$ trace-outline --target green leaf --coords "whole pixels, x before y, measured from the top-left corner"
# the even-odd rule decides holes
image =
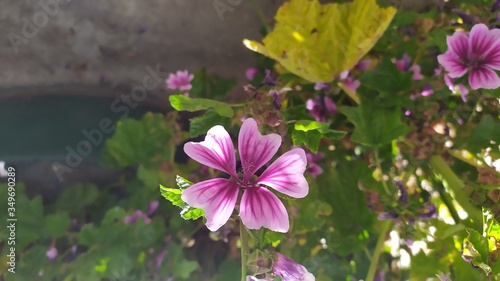
[[[351,2],[342,4],[332,3],[321,5],[318,0],[292,0],[284,3],[278,11],[275,18],[277,22],[273,30],[263,40],[263,44],[245,39],[244,44],[250,49],[276,60],[289,71],[311,82],[328,82],[333,80],[343,71],[352,69],[355,65],[374,45],[387,28],[397,10],[393,7],[383,8],[379,7],[376,0],[355,0]]]
[[[307,120],[300,120],[295,123],[293,132],[292,133],[292,138],[294,145],[299,146],[304,145],[312,151],[317,154],[320,141],[324,137],[331,139],[337,139],[342,138],[347,133],[345,132],[329,129],[329,123],[320,122]]]
[[[229,104],[212,100],[200,98],[190,98],[183,95],[171,95],[169,98],[171,104],[173,108],[179,111],[187,111],[191,112],[212,109],[218,114],[225,117],[232,118],[234,114],[234,112]]]
[[[86,183],[73,185],[64,189],[62,193],[59,197],[56,204],[59,209],[67,211],[71,214],[75,215],[81,212],[83,208],[92,204],[93,204],[99,195],[99,191],[95,185]]]
[[[478,153],[487,148],[487,147],[491,147],[494,152],[499,151],[498,145],[492,145],[491,142],[500,140],[500,122],[497,117],[495,119],[490,115],[485,115],[481,120],[477,125],[477,126],[472,132],[466,143],[468,150],[474,153]]]
[[[204,214],[203,210],[198,208],[194,208],[185,203],[181,198],[182,191],[192,185],[192,183],[185,179],[179,176],[177,176],[176,180],[177,184],[180,189],[170,188],[165,187],[160,184],[160,189],[161,195],[169,201],[174,205],[179,207],[182,209],[180,213],[181,217],[186,220],[195,220],[203,216]]]
[[[225,79],[215,75],[208,74],[205,68],[203,68],[194,73],[194,78],[192,82],[192,88],[190,91],[191,96],[205,98],[218,99],[225,96],[228,92],[236,86],[236,79]]]
[[[411,71],[403,72],[399,71],[394,63],[387,59],[377,65],[376,71],[368,71],[364,73],[360,78],[362,85],[369,88],[380,92],[387,93],[395,93],[407,90],[411,87],[413,73]]]
[[[371,175],[371,171],[365,162],[361,161],[351,161],[347,162],[343,162],[334,168],[325,169],[324,173],[320,175],[316,178],[318,183],[328,183],[328,188],[318,186],[318,198],[325,201],[331,208],[331,214],[328,218],[333,227],[338,238],[342,237],[342,241],[336,241],[332,238],[332,248],[340,254],[345,255],[351,253],[357,249],[362,249],[367,242],[365,232],[371,228],[374,221],[375,215],[367,206],[364,193],[358,187],[358,183],[359,179]]]
[[[491,272],[491,268],[488,264],[488,256],[489,254],[487,237],[483,237],[480,233],[473,229],[467,227],[466,231],[468,234],[467,238],[464,240],[463,251],[463,255],[472,259],[472,263],[476,266],[480,267],[488,276]]]
[[[231,122],[231,119],[222,117],[212,110],[208,110],[206,113],[200,116],[190,119],[190,124],[189,131],[191,137],[195,137],[201,135],[206,134],[209,129],[214,126],[220,125],[226,128],[230,126]]]
[[[50,238],[54,239],[61,237],[65,235],[71,223],[70,219],[67,212],[60,213],[48,215],[44,218],[44,222],[45,228],[44,226],[43,234]]]
[[[163,114],[146,113],[141,120],[129,119],[118,121],[115,133],[106,143],[106,153],[104,159],[105,166],[110,167],[125,167],[136,164],[146,164],[150,163],[157,164],[164,161],[168,161],[170,158],[171,149],[169,145],[172,135],[172,128],[167,124]]]
[[[340,107],[340,111],[354,124],[355,128],[351,138],[352,141],[372,147],[377,147],[389,143],[396,138],[405,134],[409,131],[409,127],[401,121],[401,110],[397,107],[391,107],[385,108],[363,100],[358,107],[352,107],[344,106]]]

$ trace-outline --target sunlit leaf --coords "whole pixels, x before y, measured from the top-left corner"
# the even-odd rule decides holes
[[[212,109],[218,114],[225,117],[232,118],[234,114],[234,112],[229,104],[213,100],[206,99],[200,98],[190,98],[183,95],[173,95],[169,97],[169,99],[171,104],[173,108],[179,111],[187,111],[191,112]]]
[[[342,71],[349,70],[370,50],[385,31],[395,14],[396,9],[392,7],[382,8],[377,5],[376,0],[355,0],[349,3],[339,4],[333,3],[322,5],[316,0],[291,0],[280,7],[275,18],[277,23],[273,31],[263,39],[263,44],[254,41],[244,40],[244,44],[250,49],[277,60],[289,71],[311,82],[324,82],[331,81]]]

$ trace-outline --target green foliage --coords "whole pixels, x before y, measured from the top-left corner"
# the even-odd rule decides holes
[[[136,164],[148,164],[159,163],[170,159],[171,148],[168,145],[172,136],[172,128],[166,124],[165,117],[161,114],[147,113],[141,120],[127,119],[118,122],[116,132],[111,138],[106,141],[106,151],[104,160],[104,164],[109,167],[125,167]]]
[[[169,201],[174,205],[179,207],[183,210],[180,213],[182,218],[189,220],[195,220],[203,216],[204,214],[203,210],[198,208],[194,208],[185,203],[181,198],[182,191],[192,185],[192,183],[185,179],[177,175],[176,180],[179,189],[169,188],[160,185],[160,189],[161,195]]]
[[[396,65],[389,60],[390,59],[386,59],[377,65],[377,68],[373,71],[368,71],[363,74],[360,78],[362,85],[371,89],[378,91],[382,93],[389,94],[393,95],[395,93],[407,90],[411,87],[413,73],[410,71],[402,72],[397,69]]]
[[[493,151],[500,152],[498,145],[492,145],[491,141],[496,141],[500,140],[500,122],[497,118],[496,121],[491,115],[485,115],[477,125],[468,138],[466,143],[468,148],[471,152],[478,153],[487,147],[492,147]]]
[[[300,120],[295,123],[293,132],[292,133],[292,138],[294,145],[299,146],[304,145],[312,151],[317,154],[319,145],[321,139],[325,137],[331,139],[339,139],[343,137],[347,133],[339,131],[330,129],[328,123],[305,120]]]
[[[204,110],[211,109],[221,116],[230,118],[234,116],[234,112],[229,104],[217,101],[207,99],[199,98],[190,98],[183,95],[171,95],[169,98],[171,104],[173,108],[179,111],[187,111],[191,112]]]
[[[215,75],[208,74],[205,68],[203,68],[195,72],[193,81],[192,82],[192,88],[190,91],[191,96],[203,98],[210,98],[216,100],[224,96],[232,89],[236,86],[236,79],[225,79]]]
[[[409,127],[401,121],[401,110],[397,107],[382,107],[377,104],[373,104],[367,100],[362,100],[361,104],[356,107],[352,107],[344,106],[340,107],[340,111],[354,124],[355,128],[351,138],[352,141],[365,145],[373,147],[377,147],[389,143],[395,139],[409,132]]]
[[[190,119],[190,123],[189,132],[191,137],[194,137],[205,134],[210,128],[216,125],[220,125],[226,128],[230,126],[231,120],[228,118],[222,117],[212,110],[208,110],[207,112],[200,116]]]

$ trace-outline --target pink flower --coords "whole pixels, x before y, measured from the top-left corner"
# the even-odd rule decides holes
[[[314,89],[318,91],[321,90],[329,90],[331,86],[330,83],[319,82],[315,83],[314,88]]]
[[[279,253],[277,253],[278,260],[277,258],[276,262],[275,260],[273,273],[280,276],[282,281],[314,281],[315,279],[314,275],[307,271],[305,267],[298,263],[286,257]]]
[[[467,36],[464,32],[456,32],[451,36],[447,37],[448,50],[443,54],[437,57],[438,61],[448,73],[450,78],[459,78],[469,71],[469,75],[468,79],[470,87],[475,90],[480,88],[493,89],[500,87],[500,79],[494,70],[500,70],[500,29],[488,30],[487,26],[483,24],[476,24]]]
[[[280,276],[282,281],[315,281],[315,276],[309,272],[305,267],[291,259],[279,253],[275,253],[274,257],[274,261],[272,270],[272,274]],[[247,281],[271,281],[275,278],[262,278],[260,279],[253,276],[247,276]]]
[[[250,81],[254,79],[256,75],[260,72],[258,68],[252,67],[253,68],[248,68],[245,73],[246,78]]]
[[[278,134],[260,135],[255,119],[249,118],[243,122],[238,138],[238,145],[242,171],[237,174],[235,152],[232,140],[227,131],[221,126],[214,126],[208,132],[204,141],[198,143],[190,142],[185,144],[184,150],[187,155],[198,162],[228,174],[231,179],[217,178],[208,180],[197,183],[184,190],[181,197],[187,204],[204,210],[208,229],[214,232],[227,222],[234,210],[240,190],[244,191],[239,206],[239,215],[244,225],[250,229],[259,229],[263,227],[279,232],[287,232],[289,228],[289,219],[284,204],[267,187],[272,188],[291,197],[300,198],[307,196],[309,187],[304,175],[307,163],[305,152],[300,148],[295,148],[282,155],[259,176],[254,174],[275,155],[281,144],[282,139]]]
[[[413,75],[412,79],[415,80],[422,80],[423,78],[422,74],[420,72],[421,70],[419,65],[418,64],[414,65],[411,65],[411,61],[409,55],[405,53],[401,59],[394,62],[399,71],[405,72],[406,71],[412,71]]]
[[[152,221],[151,220],[146,214],[145,215],[142,211],[138,210],[131,215],[124,218],[124,223],[127,224],[135,224],[138,219],[141,218],[144,222],[144,224],[148,224]]]
[[[167,88],[176,90],[177,89],[183,91],[190,90],[193,86],[189,83],[193,80],[194,76],[193,74],[189,74],[187,70],[182,71],[178,70],[175,74],[171,73],[167,79],[166,84],[167,82]]]
[[[322,97],[317,96],[313,99],[308,99],[306,102],[306,107],[309,111],[309,114],[317,120],[315,121],[322,122],[326,121],[326,117],[334,114],[337,112],[337,108],[335,104],[332,99],[327,96]]]
[[[307,170],[311,175],[311,176],[315,177],[323,173],[323,169],[317,164],[314,162],[321,160],[323,157],[324,159],[324,154],[321,152],[314,154],[310,152],[307,152],[306,155],[307,161],[309,166]]]
[[[55,261],[57,259],[58,253],[58,252],[54,245],[51,245],[49,249],[46,253],[46,257],[51,261]]]
[[[356,92],[357,89],[360,85],[360,81],[355,79],[352,76],[350,71],[344,71],[340,73],[339,77],[340,79],[347,88],[352,92]]]
[[[456,94],[460,94],[463,101],[466,102],[466,96],[467,96],[469,92],[467,88],[462,84],[459,84],[455,85],[449,75],[445,75],[444,78],[444,80],[446,84],[452,93]]]

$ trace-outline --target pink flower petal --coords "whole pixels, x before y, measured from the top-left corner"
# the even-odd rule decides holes
[[[473,26],[470,32],[469,39],[469,46],[471,53],[480,56],[487,54],[490,48],[497,39],[494,34],[490,32],[487,26],[483,24],[477,24]]]
[[[498,40],[489,48],[488,53],[484,54],[483,60],[482,61],[483,65],[496,70],[500,70],[500,40]]]
[[[414,65],[410,67],[409,70],[413,72],[413,80],[422,80],[423,78],[422,74],[421,73],[421,69],[419,65]]]
[[[227,173],[232,176],[236,177],[236,164],[234,147],[231,138],[225,129],[221,126],[218,125],[213,127],[208,131],[204,141],[199,143],[191,142],[184,144],[184,150],[187,155],[196,161],[207,166],[214,168]]]
[[[217,230],[228,221],[234,209],[236,203],[239,190],[238,186],[233,182],[227,179],[219,178],[208,180],[194,184],[182,192],[182,200],[192,207],[200,208],[204,210],[207,221],[206,225],[209,230],[213,231]]]
[[[452,78],[458,78],[464,75],[467,71],[467,66],[462,63],[460,58],[451,51],[449,49],[447,52],[441,55],[437,56],[438,62],[443,66],[445,70],[449,72],[448,75]]]
[[[263,227],[267,228],[273,231],[285,233],[289,230],[289,218],[285,207],[281,201],[270,191],[265,188],[257,186],[258,187],[247,188],[244,192],[241,200],[240,211],[240,216],[243,223],[248,229],[259,229]]]
[[[256,183],[268,186],[282,193],[295,198],[300,198],[304,197],[308,194],[309,188],[308,184],[303,174],[306,169],[307,159],[304,150],[300,148],[295,148],[282,155],[264,171],[260,177],[256,181]]]
[[[249,180],[251,176],[253,176],[256,171],[266,163],[275,155],[281,144],[282,138],[277,134],[269,134],[264,136],[259,133],[256,121],[252,118],[250,118],[245,120],[241,128],[238,139],[238,148],[242,166],[245,177],[245,181]]]
[[[469,91],[463,84],[459,84],[457,85],[456,86],[456,87],[458,90],[460,94],[463,101],[466,102],[467,102],[467,100],[466,96],[468,95]]]
[[[451,78],[452,77],[448,77],[450,76],[446,74],[445,76],[444,74],[444,79],[445,83],[452,92],[454,91],[454,84]]]
[[[452,35],[447,37],[447,44],[449,48],[447,52],[445,54],[449,52],[451,52],[462,60],[466,60],[468,58],[469,50],[469,41],[470,39],[462,32],[456,32]]]
[[[480,88],[491,89],[495,89],[500,87],[500,79],[496,73],[492,70],[486,67],[479,67],[471,70],[469,77],[469,84],[472,89],[476,90]]]

